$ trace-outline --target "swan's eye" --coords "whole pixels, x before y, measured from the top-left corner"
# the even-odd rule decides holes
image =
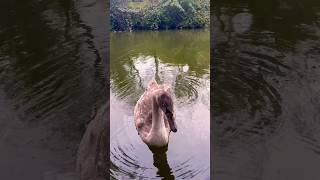
[[[171,115],[173,113],[171,111],[166,108],[165,114],[167,114]]]

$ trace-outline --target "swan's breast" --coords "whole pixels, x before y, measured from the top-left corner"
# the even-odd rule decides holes
[[[162,129],[158,132],[151,132],[147,135],[147,139],[144,141],[150,146],[156,146],[161,147],[168,144],[169,138],[168,133],[167,133],[165,128]]]

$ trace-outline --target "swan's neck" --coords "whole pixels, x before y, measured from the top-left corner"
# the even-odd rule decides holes
[[[162,132],[163,129],[165,129],[164,119],[163,118],[163,114],[160,108],[155,99],[156,98],[153,98],[152,113],[152,126],[151,131],[154,132],[160,132],[158,133]]]
[[[163,114],[155,99],[156,98],[153,98],[152,107],[152,126],[151,130],[149,134],[149,143],[150,145],[159,146],[163,146],[167,144],[168,142],[168,134],[165,127],[163,116]]]

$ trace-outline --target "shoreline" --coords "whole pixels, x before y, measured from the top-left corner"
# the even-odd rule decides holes
[[[198,31],[205,30],[203,31],[208,30],[209,32],[210,28],[209,26],[205,26],[207,27],[197,28],[177,28],[173,29],[175,28],[169,29],[159,29],[155,30],[149,29],[144,29],[130,30],[120,31],[116,31],[110,30],[111,33],[118,33],[135,32],[162,32],[179,31]]]

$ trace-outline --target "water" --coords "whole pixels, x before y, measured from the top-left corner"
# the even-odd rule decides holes
[[[320,175],[318,166],[320,162],[320,127],[319,123],[320,91],[319,51],[320,43],[320,9],[318,0],[295,1],[285,0],[257,1],[243,0],[239,2],[227,1],[212,1],[211,9],[212,19],[211,50],[213,69],[212,100],[214,145],[210,144],[215,154],[211,158],[216,179],[240,180],[245,179],[317,179]],[[104,18],[106,10],[103,5],[103,1],[50,1],[31,0],[25,1],[0,1],[0,179],[46,179],[70,178],[77,179],[74,172],[76,151],[86,123],[91,120],[100,104],[104,103],[104,77],[102,61],[107,55],[106,50],[108,39]],[[111,171],[113,176],[138,177],[143,173],[149,177],[182,177],[200,179],[208,179],[209,167],[209,145],[208,134],[209,120],[208,95],[209,57],[208,32],[195,31],[144,32],[112,34],[112,43],[119,43],[115,46],[111,46],[112,56],[120,58],[111,62],[111,79],[112,85],[111,100],[113,108],[111,128],[111,156],[113,167]],[[161,160],[167,160],[167,164],[154,166],[152,154],[137,136],[133,125],[132,109],[147,82],[153,75],[158,72],[156,78],[172,85],[176,101],[178,128],[178,133],[171,135],[167,157],[155,157]]]
[[[209,179],[210,165],[210,110],[209,105],[210,85],[209,34],[209,30],[192,30],[188,31],[133,32],[121,33],[112,33],[111,36],[110,53],[111,51],[110,72],[111,89],[110,96],[110,144],[111,176],[114,179],[126,179],[130,178],[141,179],[183,179]],[[152,153],[139,137],[134,124],[133,111],[135,104],[142,94],[147,84],[154,77],[159,82],[169,84],[173,91],[174,103],[176,111],[176,120],[178,127],[178,132],[170,134],[168,150],[166,154],[154,155]]]
[[[102,62],[106,55],[107,38],[101,38],[106,36],[106,23],[104,1],[97,1],[83,0],[75,2],[70,0],[58,1],[44,1],[33,0],[25,2],[9,1],[1,1],[0,6],[0,107],[1,114],[0,119],[0,179],[39,179],[72,178],[76,179],[75,168],[76,153],[80,139],[87,123],[91,120],[100,104],[105,103],[105,82]],[[24,163],[28,161],[28,166]]]
[[[314,0],[305,1],[275,0],[258,2],[247,0],[237,2],[231,1],[216,1],[211,4],[212,24],[212,47],[211,51],[214,72],[212,104],[213,116],[213,138],[214,144],[213,148],[214,154],[212,158],[214,175],[215,179],[241,180],[254,179],[317,179],[320,175],[319,169],[320,159],[320,110],[320,3]]]

